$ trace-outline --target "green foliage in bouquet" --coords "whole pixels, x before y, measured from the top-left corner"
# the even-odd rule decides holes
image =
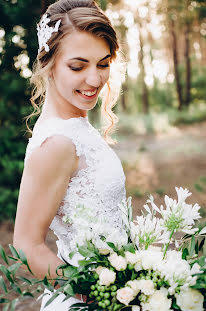
[[[79,231],[92,239],[82,240],[82,244],[77,234],[74,250],[69,254],[68,261],[78,254],[81,258],[78,262],[78,266],[74,266],[68,263],[57,268],[57,278],[51,279],[49,274],[42,280],[26,278],[17,275],[19,269],[23,264],[30,270],[25,256],[22,251],[18,252],[10,245],[12,256],[7,256],[1,247],[0,252],[1,256],[5,262],[5,266],[1,264],[0,269],[7,281],[7,285],[3,278],[0,279],[0,285],[4,292],[0,297],[0,303],[4,304],[4,310],[14,310],[14,306],[22,297],[31,296],[42,292],[45,287],[53,293],[51,297],[46,303],[46,307],[56,299],[60,293],[64,293],[66,300],[78,293],[87,296],[86,302],[80,302],[72,305],[69,310],[106,311],[128,310],[137,311],[141,310],[154,311],[169,311],[173,310],[192,311],[203,311],[206,307],[206,226],[201,230],[194,227],[195,221],[201,218],[199,212],[200,206],[188,204],[184,201],[190,194],[187,189],[176,188],[178,200],[174,200],[165,195],[165,207],[156,205],[151,195],[144,207],[145,212],[133,221],[131,198],[121,204],[122,218],[122,226],[127,234],[127,241],[111,235],[106,224],[95,226],[86,207],[79,206],[79,211],[88,222],[88,226],[81,226],[78,213],[64,217],[65,222],[72,221],[74,226],[78,218]],[[11,300],[7,297],[12,290],[16,292],[17,298]],[[63,272],[63,276],[58,274],[60,268]],[[16,262],[11,266],[9,260]],[[186,234],[179,238],[181,232]],[[55,284],[51,285],[54,280]]]

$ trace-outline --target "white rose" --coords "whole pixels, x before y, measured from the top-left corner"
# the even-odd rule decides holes
[[[156,247],[151,247],[147,250],[145,250],[141,252],[142,258],[142,266],[144,270],[152,269],[155,270],[157,269],[157,264],[161,266],[162,264],[163,253],[161,252],[160,248]]]
[[[188,289],[180,291],[180,293],[178,296],[177,294],[175,295],[177,304],[181,309],[183,311],[203,311],[203,302],[204,298],[203,296],[198,290],[189,288]]]
[[[142,308],[143,310],[152,311],[168,311],[172,310],[170,308],[172,303],[171,299],[168,299],[164,292],[160,290],[156,290],[153,295],[150,296],[148,302],[144,304],[142,304]]]
[[[95,269],[95,271],[99,276],[100,274],[101,273],[104,268],[105,270],[105,267],[99,266]]]
[[[116,273],[106,268],[104,268],[99,275],[100,285],[104,285],[108,286],[113,283],[115,282],[116,278]]]
[[[140,307],[136,305],[132,306],[132,311],[140,311]]]
[[[151,295],[155,292],[154,285],[152,280],[140,280],[141,292],[145,294],[146,295]]]
[[[115,253],[111,254],[108,258],[108,259],[113,267],[118,271],[125,270],[127,266],[127,263],[125,258],[121,256],[118,256],[117,253]]]
[[[125,256],[128,264],[132,264],[132,265],[137,263],[139,261],[138,254],[136,253],[132,253],[127,251],[126,253],[125,251]]]
[[[117,299],[122,303],[125,305],[128,305],[135,297],[134,291],[129,287],[125,287],[123,288],[122,288],[118,290],[117,291]]]
[[[134,280],[132,281],[128,281],[126,285],[127,285],[132,288],[135,294],[136,297],[137,295],[141,289],[141,281],[139,280]]]

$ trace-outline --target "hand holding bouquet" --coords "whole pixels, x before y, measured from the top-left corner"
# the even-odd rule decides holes
[[[122,229],[121,234],[115,229],[108,225],[104,219],[94,219],[91,215],[91,209],[84,207],[78,207],[81,211],[69,217],[65,215],[65,222],[70,221],[79,228],[78,235],[72,240],[74,251],[68,255],[72,258],[77,250],[82,257],[78,262],[78,267],[67,264],[60,267],[64,272],[64,277],[55,278],[59,287],[55,292],[47,277],[43,280],[29,280],[31,289],[35,282],[41,283],[50,290],[53,291],[53,295],[45,305],[49,305],[60,293],[64,292],[67,299],[77,293],[87,295],[87,302],[74,304],[69,310],[107,311],[126,310],[139,311],[169,311],[173,310],[192,311],[203,311],[206,307],[206,264],[205,257],[206,245],[205,241],[206,227],[201,230],[194,227],[195,221],[201,218],[199,212],[200,207],[198,204],[192,205],[185,202],[190,194],[187,189],[176,188],[178,199],[174,200],[165,195],[165,207],[156,205],[151,195],[144,207],[144,213],[133,221],[131,199],[121,203],[122,217]],[[21,287],[18,283],[19,279],[15,277],[14,268],[1,266],[0,268],[14,288],[19,288],[22,294]],[[13,251],[13,260],[18,259],[27,264],[23,255]],[[0,302],[12,304],[1,295]],[[180,240],[175,237],[181,233],[186,233]],[[9,262],[2,249],[1,254],[4,260]],[[5,285],[1,278],[0,285],[6,291]],[[27,290],[27,294],[31,294],[31,290]]]

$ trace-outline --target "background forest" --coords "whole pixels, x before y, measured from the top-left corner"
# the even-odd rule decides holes
[[[126,177],[127,195],[133,197],[134,214],[139,214],[148,194],[152,193],[157,204],[163,203],[164,193],[175,198],[175,186],[188,188],[193,194],[190,201],[200,203],[203,219],[199,226],[203,226],[206,214],[206,27],[206,0],[99,0],[98,2],[111,20],[117,31],[121,47],[121,55],[126,63],[126,74],[122,84],[122,93],[117,104],[114,109],[119,118],[119,123],[114,136],[119,143],[113,146],[122,162]],[[30,135],[27,130],[24,118],[32,112],[30,101],[31,88],[29,82],[38,47],[36,32],[36,25],[40,16],[54,0],[0,0],[0,187],[0,244],[8,250],[8,244],[12,243],[13,229],[20,183],[26,146]],[[40,302],[28,299],[18,306],[17,310],[35,311],[40,309]],[[100,129],[100,110],[98,106],[89,114],[90,122]],[[50,231],[47,237],[47,245],[56,253],[55,237]],[[29,124],[31,128],[35,120]]]
[[[198,122],[203,121],[195,131],[204,135],[206,115],[206,89],[205,85],[206,69],[206,2],[202,0],[195,1],[185,0],[99,0],[99,4],[111,19],[117,31],[121,46],[121,53],[127,64],[127,71],[122,87],[123,91],[115,110],[120,120],[118,130],[115,135],[120,143],[115,148],[122,159],[127,177],[128,193],[140,198],[148,191],[155,191],[160,195],[164,194],[166,187],[156,182],[155,189],[137,182],[141,179],[137,170],[137,166],[142,168],[144,180],[151,165],[151,161],[147,161],[150,139],[157,142],[159,135],[166,133],[171,136],[174,132],[181,128],[182,124],[196,124],[185,128],[187,132],[186,138],[175,142],[170,146],[164,146],[169,154],[180,148],[184,157],[184,152],[190,153],[191,147],[203,156],[204,150],[205,136],[201,136],[201,140],[198,145],[186,146],[192,137]],[[14,219],[26,145],[30,135],[27,131],[24,119],[32,110],[29,100],[31,91],[29,81],[38,46],[36,32],[36,26],[40,15],[52,1],[46,0],[0,0],[0,143],[0,220],[7,219]],[[205,194],[205,165],[200,168],[201,176],[193,178],[195,189]],[[96,123],[99,118],[98,106],[90,115],[91,122]],[[161,146],[157,146],[156,150],[161,150]],[[192,169],[193,164],[185,170]],[[197,144],[197,136],[193,140]],[[144,156],[140,159],[141,151]],[[154,176],[148,179],[155,180]]]

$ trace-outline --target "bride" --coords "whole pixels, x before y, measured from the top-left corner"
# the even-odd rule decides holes
[[[120,161],[107,142],[109,130],[113,127],[116,119],[111,110],[112,88],[110,91],[110,66],[116,57],[116,53],[119,48],[115,32],[109,20],[93,0],[59,0],[48,8],[37,27],[38,31],[39,49],[31,82],[35,85],[31,101],[34,108],[38,108],[37,103],[42,106],[41,113],[35,125],[26,150],[24,169],[21,182],[18,203],[14,234],[14,246],[24,251],[28,259],[29,264],[36,277],[43,278],[50,271],[51,277],[56,278],[56,268],[66,260],[70,262],[68,255],[71,250],[71,240],[78,229],[64,222],[63,217],[75,209],[78,204],[91,207],[95,216],[104,216],[112,226],[118,229],[121,235],[121,215],[118,205],[125,197],[125,178]],[[104,139],[95,128],[88,122],[87,112],[95,107],[100,92],[105,85],[106,93],[102,105],[102,113],[110,122],[109,127],[104,131]],[[41,310],[50,311],[66,311],[74,303],[82,299],[81,294],[62,303],[65,297],[63,293],[47,307],[43,307],[52,294],[47,289],[43,298]],[[49,227],[53,230],[57,237],[58,254],[53,253],[45,244],[45,240]],[[72,264],[78,264],[78,254],[72,260]]]

